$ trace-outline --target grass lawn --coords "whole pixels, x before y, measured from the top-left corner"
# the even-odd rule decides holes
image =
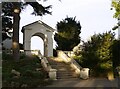
[[[21,61],[17,62],[14,60],[13,59],[12,55],[3,53],[2,64],[2,87],[35,87],[33,88],[40,86],[38,87],[43,86],[45,86],[49,84],[51,84],[51,80],[48,79],[48,75],[46,71],[45,72],[41,65],[39,58],[36,56],[29,56],[21,55],[20,60]]]

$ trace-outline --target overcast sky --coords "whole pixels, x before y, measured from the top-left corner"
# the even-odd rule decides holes
[[[50,26],[56,29],[56,26],[57,22],[61,21],[61,20],[66,18],[66,16],[71,17],[75,17],[76,15],[76,20],[79,21],[80,21],[82,27],[80,37],[81,35],[82,40],[88,40],[90,36],[91,36],[95,33],[103,33],[103,32],[111,30],[111,29],[117,22],[117,20],[113,18],[114,11],[110,10],[111,6],[111,0],[61,0],[61,2],[60,2],[57,0],[49,0],[46,2],[39,2],[46,6],[48,5],[52,5],[52,10],[51,8],[52,14],[53,15],[46,15],[42,17],[35,17],[34,15],[30,15],[31,12],[32,14],[32,7],[29,6],[25,9],[27,10],[22,11],[21,15],[21,19],[20,28],[25,25],[33,22],[39,20],[41,20]],[[20,33],[20,42],[23,43],[22,33]],[[33,42],[34,44],[36,39],[37,41],[37,38],[34,38],[34,41],[32,40],[33,43],[32,44],[34,47]],[[117,35],[117,30],[116,33]]]

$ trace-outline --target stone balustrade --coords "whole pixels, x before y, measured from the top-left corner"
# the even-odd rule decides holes
[[[38,54],[39,52],[38,57],[40,58],[41,62],[41,63],[44,68],[48,73],[49,78],[53,80],[58,80],[56,78],[56,74],[57,70],[56,69],[52,69],[49,63],[48,62],[47,58],[42,56],[39,50]]]
[[[74,69],[75,69],[76,74],[79,74],[80,76],[80,78],[85,79],[89,78],[89,68],[82,68],[74,59],[70,58],[67,54],[62,51],[59,50],[58,53],[58,57],[62,58],[62,61],[68,63],[70,63],[70,66]],[[66,51],[65,50],[65,52],[66,52]]]

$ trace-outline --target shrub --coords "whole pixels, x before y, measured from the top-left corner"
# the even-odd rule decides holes
[[[94,73],[91,75],[100,77],[102,76],[106,77],[108,72],[112,70],[113,69],[112,66],[112,60],[111,45],[113,44],[114,38],[114,33],[111,33],[110,31],[105,33],[99,34],[94,34],[89,41],[83,43],[82,48],[80,52],[81,57],[79,59],[78,57],[78,62],[80,63],[82,67],[87,67],[91,69],[92,69],[92,72],[90,73]]]
[[[2,77],[2,83],[3,85],[1,86],[6,87],[31,87],[46,86],[44,85],[49,84],[48,82],[50,81],[45,81],[45,80],[47,77],[47,72],[45,71],[44,70],[41,65],[39,58],[36,56],[30,56],[32,57],[26,56],[22,57],[19,62],[17,62],[12,59],[11,60],[12,56],[10,54],[8,57],[8,54],[4,54],[3,56],[2,67],[3,65],[2,69],[3,67],[2,72],[3,76]],[[11,72],[13,69],[21,74],[19,75],[21,76],[18,76]]]
[[[57,50],[55,49],[53,49],[53,56],[55,57],[59,56],[57,54]]]
[[[73,58],[75,61],[81,65],[82,65],[82,61],[83,62],[81,59],[81,55],[77,56],[73,56]]]

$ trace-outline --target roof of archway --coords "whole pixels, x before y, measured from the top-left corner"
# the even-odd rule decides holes
[[[24,32],[25,28],[30,27],[32,25],[40,24],[39,25],[41,26],[42,25],[47,28],[50,29],[48,30],[54,32],[56,30],[54,29],[45,23],[40,20],[37,21],[36,21],[32,23],[26,25],[22,27],[21,33],[22,32]]]

